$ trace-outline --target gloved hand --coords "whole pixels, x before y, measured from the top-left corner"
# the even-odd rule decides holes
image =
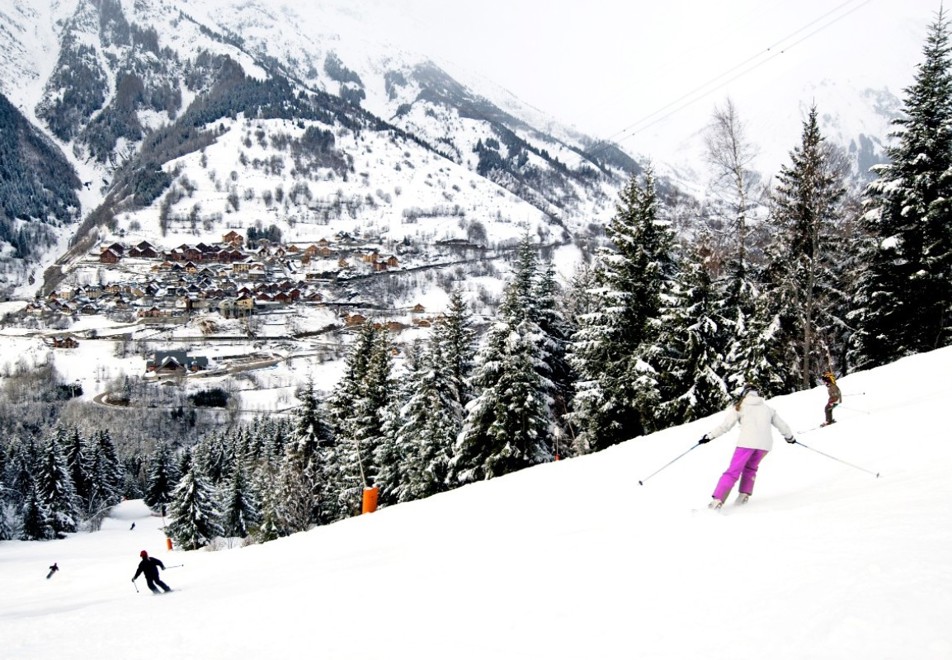
[[[785,438],[786,442],[791,444],[796,443],[796,439],[795,437],[791,435],[791,436]]]
[[[704,444],[708,442],[710,442],[711,438],[706,434],[702,436],[702,438],[697,442],[700,444]]]

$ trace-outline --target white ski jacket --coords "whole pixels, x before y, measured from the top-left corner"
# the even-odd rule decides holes
[[[753,391],[744,396],[739,412],[733,405],[727,410],[723,422],[706,435],[712,439],[724,434],[739,422],[740,426],[740,433],[737,443],[738,447],[757,449],[769,451],[772,447],[772,435],[771,426],[776,427],[785,439],[793,436],[791,429],[772,407],[766,404],[765,400]]]

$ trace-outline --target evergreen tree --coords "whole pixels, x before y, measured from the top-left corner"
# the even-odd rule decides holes
[[[662,305],[662,293],[670,286],[674,268],[672,257],[673,238],[668,224],[660,220],[653,173],[647,170],[642,183],[634,176],[622,191],[616,212],[607,229],[614,249],[601,252],[596,272],[596,287],[590,292],[594,299],[593,311],[579,317],[580,325],[571,346],[570,360],[578,376],[571,416],[580,431],[578,438],[579,452],[594,451],[656,429],[655,410],[659,398],[657,376],[651,365],[651,356],[660,327],[658,323]]]
[[[950,54],[949,25],[942,7],[931,25],[913,84],[905,90],[902,118],[895,120],[897,142],[886,150],[889,162],[874,169],[878,177],[867,189],[868,212],[863,216],[863,226],[871,237],[863,256],[864,270],[859,279],[851,317],[856,328],[850,357],[858,368],[869,368],[952,343],[952,224],[949,220],[952,200],[952,58]]]
[[[222,536],[223,532],[220,522],[220,513],[216,505],[214,491],[205,477],[193,463],[186,458],[183,464],[185,472],[173,491],[169,511],[171,519],[166,530],[169,536],[182,550],[193,550],[206,546],[216,537]]]
[[[176,487],[179,472],[176,468],[169,446],[163,443],[158,446],[152,455],[148,470],[146,492],[143,500],[150,508],[156,511],[164,510],[166,506],[172,501],[173,491]]]
[[[467,407],[466,421],[457,441],[450,467],[452,482],[464,483],[488,479],[551,460],[553,431],[550,391],[552,383],[539,376],[542,369],[542,333],[522,309],[519,278],[507,287],[500,318],[490,330],[478,355],[473,381],[478,395]]]
[[[36,480],[37,491],[43,503],[49,510],[52,526],[57,536],[76,531],[80,515],[79,511],[80,503],[76,493],[61,443],[61,433],[57,432],[50,436],[39,458]]]
[[[386,329],[376,329],[370,322],[361,326],[358,337],[347,358],[344,375],[330,399],[330,414],[337,444],[336,489],[338,496],[338,517],[347,517],[359,511],[363,489],[374,485],[378,467],[375,462],[378,448],[386,439],[383,431],[390,402],[392,386],[391,378],[392,362],[390,341]]]
[[[88,498],[91,510],[96,510],[117,504],[122,500],[125,488],[125,472],[120,462],[110,435],[107,430],[100,430],[93,433],[89,441],[89,449],[93,456],[90,472],[90,489]]]
[[[76,494],[79,499],[81,509],[91,514],[89,496],[92,485],[91,464],[91,457],[87,449],[86,443],[76,427],[73,427],[64,433],[65,442],[64,451],[66,461],[75,489]]]
[[[12,502],[18,505],[22,504],[27,498],[35,485],[34,474],[38,460],[38,456],[36,446],[32,440],[26,441],[16,441],[11,447],[7,470],[8,471],[9,497]]]
[[[662,386],[662,400],[658,410],[658,424],[663,427],[681,424],[712,414],[724,408],[729,402],[726,379],[728,369],[724,362],[724,355],[732,338],[728,335],[729,325],[724,317],[725,306],[712,279],[707,262],[710,252],[705,245],[699,244],[691,255],[682,271],[680,286],[672,292],[669,303],[663,312],[661,335],[657,344],[661,347],[659,363]]]
[[[57,534],[54,525],[54,518],[49,508],[40,494],[35,483],[27,493],[21,508],[21,515],[22,525],[20,539],[25,540],[47,540],[56,538]]]
[[[476,334],[472,327],[472,316],[459,290],[455,288],[450,295],[450,300],[446,313],[438,319],[434,327],[434,335],[449,371],[448,376],[457,390],[456,399],[461,406],[465,406],[474,396],[469,381],[472,373],[475,354]],[[458,420],[461,426],[462,419]]]
[[[838,278],[837,264],[843,260],[837,226],[841,221],[839,205],[845,193],[842,178],[835,168],[829,151],[819,130],[816,107],[813,107],[803,125],[801,144],[790,153],[791,163],[781,167],[778,185],[773,196],[774,206],[772,216],[776,229],[774,242],[768,249],[766,301],[780,330],[773,338],[777,345],[776,354],[784,360],[773,365],[785,382],[784,392],[812,387],[818,374],[830,367],[830,347],[827,340],[844,321],[845,303],[842,283]]]
[[[223,490],[221,513],[221,523],[224,537],[246,537],[249,533],[249,528],[255,525],[259,520],[259,513],[257,500],[250,481],[247,477],[243,459],[240,455],[235,458],[230,477]]]
[[[407,501],[427,497],[448,489],[449,464],[452,457],[454,444],[463,424],[464,410],[459,400],[459,386],[453,361],[447,360],[443,352],[447,344],[434,335],[426,348],[415,362],[407,380],[407,397],[401,411],[401,423],[396,433],[395,448],[390,451],[389,466],[381,459],[381,470],[386,473],[389,483],[396,483],[394,496],[397,501]]]

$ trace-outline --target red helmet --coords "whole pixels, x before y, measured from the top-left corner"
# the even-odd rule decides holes
[[[144,550],[143,549],[140,553],[140,557],[144,558],[148,556],[148,553]]]

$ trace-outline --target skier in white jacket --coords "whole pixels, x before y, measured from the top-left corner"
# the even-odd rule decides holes
[[[728,468],[722,475],[715,488],[709,508],[720,508],[739,478],[740,480],[738,503],[745,503],[752,493],[758,467],[760,463],[772,447],[772,426],[776,427],[788,443],[794,443],[795,439],[789,426],[759,394],[755,385],[747,384],[737,402],[727,410],[723,422],[700,439],[698,443],[703,444],[725,433],[739,422],[740,432],[736,448]]]

